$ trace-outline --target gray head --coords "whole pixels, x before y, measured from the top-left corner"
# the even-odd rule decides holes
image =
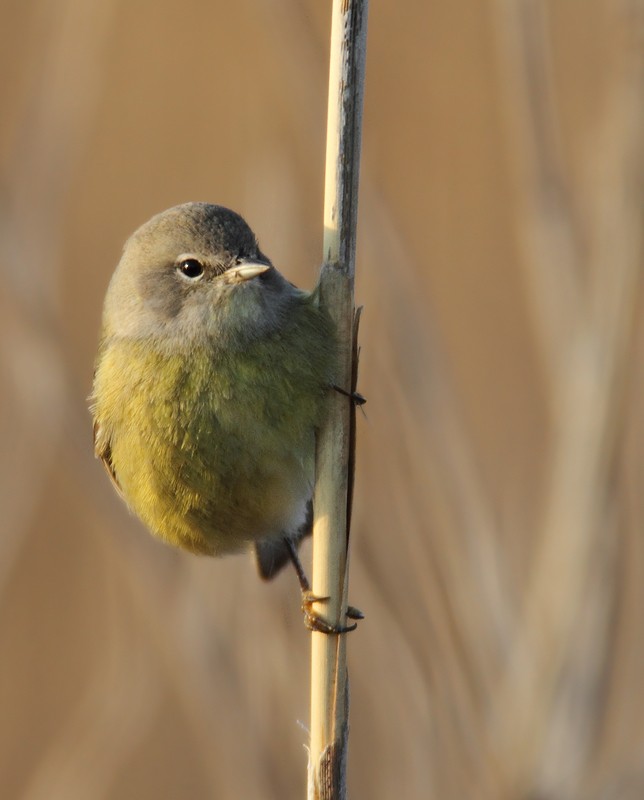
[[[227,345],[236,342],[242,344],[279,327],[291,304],[300,292],[283,278],[260,249],[255,236],[242,217],[227,208],[205,203],[188,203],[174,207],[155,216],[137,230],[125,244],[123,254],[110,283],[104,308],[104,335],[109,336],[139,338],[155,337],[161,344],[191,344],[206,337]]]

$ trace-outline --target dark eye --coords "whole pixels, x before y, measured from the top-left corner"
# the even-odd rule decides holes
[[[195,280],[201,277],[204,273],[204,267],[196,258],[187,258],[180,261],[177,268],[180,273],[188,279]]]

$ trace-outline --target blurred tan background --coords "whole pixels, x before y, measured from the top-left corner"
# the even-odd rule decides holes
[[[348,647],[352,692],[349,782],[351,797],[459,800],[627,800],[644,797],[644,327],[642,323],[642,184],[644,157],[641,2],[622,0],[486,0],[474,3],[414,0],[404,4],[373,2],[370,15],[356,300],[364,305],[360,388],[369,401],[359,425],[359,458],[353,535],[351,600],[368,614]],[[299,285],[312,286],[319,267],[330,1],[203,0],[4,2],[1,29],[0,338],[0,797],[10,800],[144,800],[148,798],[302,798],[305,793],[309,652],[293,574],[263,586],[250,559],[200,560],[156,543],[126,511],[93,457],[87,402],[104,290],[126,236],[152,214],[178,202],[209,199],[242,212],[279,268]]]

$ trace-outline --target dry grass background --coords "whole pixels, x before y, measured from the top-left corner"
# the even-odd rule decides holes
[[[486,0],[480,3],[371,3],[356,298],[364,305],[360,390],[370,399],[360,432],[351,597],[369,616],[349,641],[352,699],[349,783],[352,797],[461,800],[627,800],[644,797],[644,479],[644,329],[642,324],[643,2],[636,0]],[[151,214],[177,202],[207,198],[243,212],[276,264],[301,286],[314,283],[320,256],[326,77],[330,2],[242,2],[29,0],[3,4],[1,32],[0,391],[0,797],[12,800],[127,800],[131,798],[296,798],[304,796],[309,642],[300,620],[295,579],[287,575],[269,587],[258,583],[250,559],[205,560],[174,552],[150,539],[119,502],[93,456],[86,405],[103,293],[125,237]]]

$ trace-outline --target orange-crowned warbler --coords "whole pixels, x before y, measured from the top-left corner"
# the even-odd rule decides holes
[[[261,251],[253,232],[239,215],[221,206],[189,202],[156,215],[128,239],[107,291],[91,404],[96,451],[128,506],[156,536],[174,545],[202,554],[220,555],[255,546],[261,575],[271,577],[287,560],[298,540],[310,531],[316,430],[322,422],[335,368],[336,342],[331,320],[318,304],[316,292],[306,293],[288,282]]]

